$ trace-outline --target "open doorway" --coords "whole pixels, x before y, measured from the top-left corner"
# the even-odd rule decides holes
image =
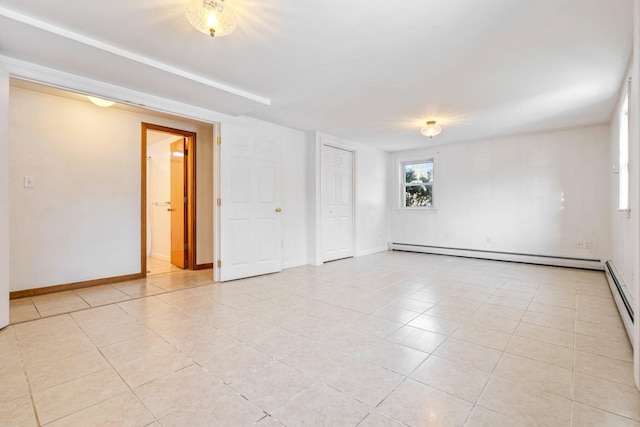
[[[196,234],[195,163],[196,133],[152,124],[142,123],[143,172],[142,223],[142,244],[143,250],[142,259],[143,271],[147,275],[167,273],[186,269],[195,270],[196,251],[195,238]]]

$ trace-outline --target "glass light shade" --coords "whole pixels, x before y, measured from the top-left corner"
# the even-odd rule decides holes
[[[190,1],[186,9],[186,15],[190,23],[201,32],[208,35],[221,37],[229,34],[235,30],[237,23],[237,18],[234,10],[229,4],[229,0],[195,0]]]
[[[99,98],[90,96],[88,96],[88,99],[93,103],[98,106],[103,107],[108,107],[113,106],[115,102],[112,101]]]
[[[436,121],[428,121],[425,126],[421,128],[420,133],[431,138],[441,133],[442,129],[440,126],[436,125]]]

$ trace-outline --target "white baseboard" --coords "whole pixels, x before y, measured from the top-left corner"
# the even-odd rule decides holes
[[[611,260],[608,260],[605,265],[605,271],[607,279],[609,285],[615,302],[629,338],[633,346],[634,343],[633,332],[634,313],[633,310],[633,304],[630,300],[630,295],[625,295],[625,291],[628,289],[622,277]]]
[[[438,247],[434,246],[404,244],[400,243],[390,243],[389,250],[394,250],[456,256],[491,260],[517,262],[534,264],[554,266],[578,268],[596,270],[604,270],[602,260],[551,256],[543,255],[513,253],[494,251],[487,251],[471,249]]]
[[[386,252],[390,249],[387,246],[383,247],[364,250],[357,252],[356,257],[364,256],[382,252]]]

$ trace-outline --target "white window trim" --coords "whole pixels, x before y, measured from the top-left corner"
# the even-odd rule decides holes
[[[396,158],[396,174],[397,178],[396,183],[396,190],[397,194],[396,201],[396,213],[403,214],[432,214],[438,212],[437,185],[437,155],[432,155],[430,156],[420,156],[401,158]],[[405,188],[405,177],[404,164],[410,163],[411,164],[424,163],[429,162],[433,163],[433,176],[431,184],[432,188],[432,197],[433,199],[431,207],[408,207],[404,206]]]
[[[618,107],[619,117],[618,150],[618,212],[629,212],[629,192],[630,188],[629,171],[629,134],[630,128],[629,124],[630,116],[630,105],[629,101],[630,93],[630,79],[621,102]],[[626,140],[625,147],[622,146],[623,134],[626,135]],[[623,149],[627,151],[623,157]],[[626,104],[626,117],[624,112]]]

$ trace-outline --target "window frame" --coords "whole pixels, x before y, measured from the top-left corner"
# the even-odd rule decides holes
[[[629,212],[630,208],[629,203],[629,188],[630,184],[629,175],[629,146],[630,116],[629,112],[630,108],[629,98],[630,92],[630,79],[628,85],[618,109],[619,118],[618,149],[618,211],[623,212]]]
[[[416,159],[412,158],[407,158],[397,159],[398,183],[397,187],[398,191],[397,206],[396,211],[399,213],[433,213],[437,211],[436,176],[436,156],[424,156]],[[431,187],[431,191],[432,199],[431,206],[417,206],[413,207],[409,206],[405,206],[406,200],[406,189],[408,185],[406,182],[405,165],[412,164],[422,164],[424,163],[431,163],[433,172],[431,182],[424,184]]]

